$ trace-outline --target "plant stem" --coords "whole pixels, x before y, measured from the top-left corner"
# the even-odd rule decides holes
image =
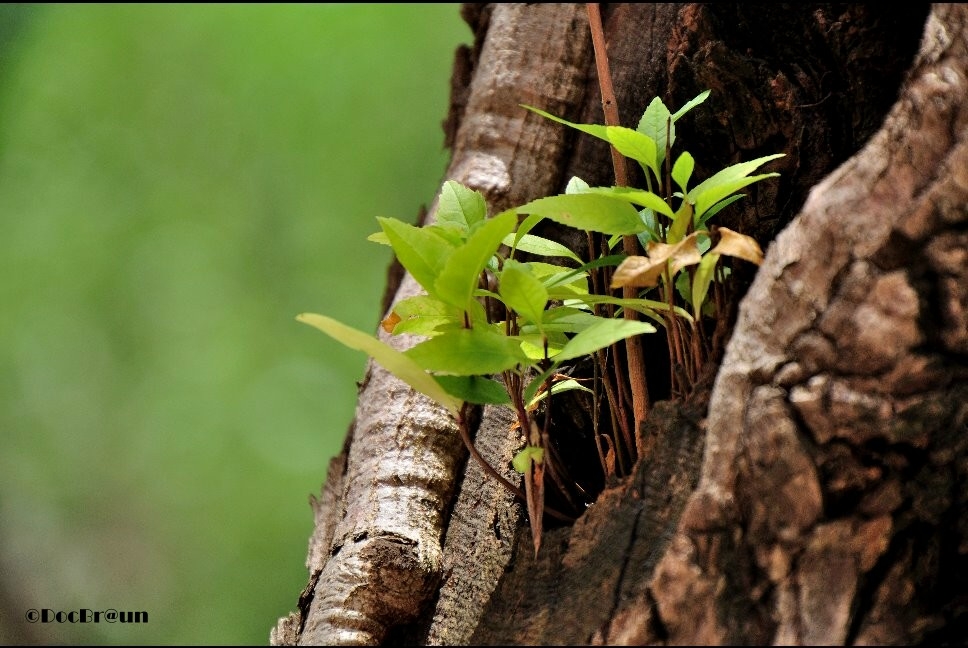
[[[513,494],[523,501],[528,500],[523,492],[504,477],[478,452],[471,438],[466,422],[465,411],[467,407],[467,402],[462,408],[460,417],[457,421],[459,432],[462,440],[471,455],[488,475],[494,478]],[[575,519],[548,506],[544,506],[544,513],[566,522],[573,522]]]
[[[641,426],[647,415],[649,406],[649,396],[641,344],[637,335],[625,339],[629,381],[632,389],[633,418],[635,429],[636,452],[640,457],[644,450],[644,440],[641,433]],[[587,3],[586,7],[588,15],[601,91],[603,111],[606,125],[619,125],[619,115],[608,63],[607,51],[598,3]],[[617,186],[629,186],[628,172],[625,158],[612,146],[611,153]],[[623,249],[629,257],[638,253],[638,241],[634,235],[623,236]],[[623,298],[636,298],[635,289],[628,287],[623,287]],[[636,312],[627,308],[624,312],[625,319],[638,320]]]

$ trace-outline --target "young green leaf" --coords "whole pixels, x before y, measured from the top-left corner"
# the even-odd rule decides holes
[[[671,175],[673,179],[681,189],[684,195],[688,192],[688,182],[694,169],[695,163],[693,157],[687,152],[683,152],[674,163]]]
[[[526,472],[532,461],[539,465],[543,460],[543,456],[544,452],[543,448],[536,446],[527,446],[512,458],[512,465],[517,472],[523,474]]]
[[[700,318],[702,305],[706,298],[708,290],[714,275],[716,265],[720,257],[717,253],[710,252],[703,256],[697,267],[693,280],[691,295],[691,301],[693,308],[694,315],[697,320]]]
[[[540,330],[545,307],[548,300],[548,292],[542,282],[535,277],[527,265],[508,259],[499,278],[499,293],[503,302],[527,321],[536,324]]]
[[[553,383],[549,390],[542,391],[535,396],[532,400],[527,403],[527,408],[532,408],[546,398],[549,392],[555,394],[567,391],[580,390],[591,394],[595,393],[592,390],[582,385],[575,379],[568,379]]]
[[[644,171],[651,170],[657,178],[660,173],[660,166],[663,155],[658,152],[658,141],[646,134],[635,130],[619,126],[606,126],[606,137],[619,153],[638,162]]]
[[[593,353],[618,341],[635,335],[655,332],[656,328],[648,323],[625,319],[600,318],[598,322],[582,331],[573,337],[557,355],[552,358],[555,364],[568,360]]]
[[[458,224],[465,231],[470,231],[485,220],[487,209],[486,202],[482,194],[452,180],[447,180],[442,187],[438,203],[436,218],[438,222],[450,222]]]
[[[328,317],[316,314],[304,313],[296,317],[297,321],[313,326],[348,347],[365,352],[396,377],[437,402],[457,418],[462,405],[461,400],[448,393],[419,363],[374,337],[350,327]]]
[[[406,334],[432,336],[438,334],[448,328],[459,328],[463,326],[465,312],[428,295],[421,294],[410,297],[399,302],[394,306],[393,313],[397,318],[391,331],[394,335]]]
[[[565,192],[567,194],[583,193],[585,191],[589,189],[589,184],[577,176],[573,176],[566,185]]]
[[[711,218],[727,206],[745,197],[747,194],[734,194],[714,204],[699,217],[694,216],[694,227],[698,229],[702,228],[708,221]]]
[[[465,376],[439,375],[434,378],[449,393],[463,401],[478,404],[511,405],[511,399],[504,385],[492,379],[477,375]]]
[[[434,296],[437,276],[445,262],[455,248],[437,232],[430,228],[420,228],[392,218],[377,218],[378,222],[392,245],[395,255],[400,262],[427,292]]]
[[[704,102],[709,96],[711,91],[707,89],[688,102],[684,105],[672,115],[673,123],[677,121],[685,114],[693,108]]]
[[[489,375],[513,368],[519,364],[527,364],[528,360],[521,348],[518,340],[494,332],[485,328],[451,330],[420,343],[405,352],[407,356],[429,371],[457,375]]]
[[[497,251],[506,235],[510,233],[517,223],[517,215],[512,211],[507,211],[485,222],[468,238],[465,244],[454,250],[448,257],[434,283],[433,294],[443,301],[463,310],[469,310],[469,303],[478,284],[481,272]]]
[[[633,203],[637,205],[651,209],[670,217],[673,217],[673,211],[661,197],[652,192],[634,188],[618,186],[616,187],[591,187],[585,193],[592,193]]]
[[[580,263],[583,263],[580,257],[567,247],[558,242],[534,235],[527,234],[519,236],[516,234],[508,234],[502,242],[506,245],[528,253],[540,256],[561,257],[570,258]]]
[[[661,181],[661,166],[665,158],[668,140],[670,148],[674,143],[675,139],[674,121],[668,109],[659,97],[655,97],[650,103],[639,122],[636,131],[654,140],[656,147],[656,155],[655,164],[652,168],[655,178]]]
[[[614,234],[634,234],[643,230],[644,226],[636,210],[629,203],[593,193],[566,194],[538,199],[517,208],[518,213],[537,214],[559,223],[583,230]]]
[[[735,164],[720,171],[693,188],[688,195],[688,199],[695,204],[695,218],[701,217],[705,211],[721,200],[734,193],[738,190],[753,183],[766,178],[778,176],[778,173],[769,173],[753,176],[748,175],[765,163],[784,156],[784,154],[775,154],[761,157],[751,161]]]

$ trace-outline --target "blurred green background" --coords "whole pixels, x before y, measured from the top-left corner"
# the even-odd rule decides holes
[[[292,610],[307,579],[304,560],[313,522],[307,496],[320,490],[329,458],[338,452],[352,415],[365,358],[293,319],[301,311],[323,312],[364,330],[375,330],[389,253],[366,239],[381,215],[413,221],[438,188],[447,160],[442,131],[454,48],[472,38],[455,5],[54,5],[4,5],[0,12],[0,573],[0,642],[131,644],[265,644],[276,619]],[[25,624],[29,608],[148,611],[148,624]]]

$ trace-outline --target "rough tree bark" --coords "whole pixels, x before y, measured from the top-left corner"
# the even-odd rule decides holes
[[[627,479],[608,485],[575,525],[548,530],[535,560],[520,505],[467,459],[444,412],[371,365],[344,452],[332,462],[321,499],[314,501],[316,524],[308,559],[310,580],[295,610],[271,632],[274,644],[865,643],[961,642],[966,637],[968,528],[968,57],[968,8],[962,5],[883,7],[864,5],[603,4],[611,67],[624,123],[633,123],[654,95],[675,106],[711,87],[710,107],[683,121],[678,134],[699,162],[698,173],[781,150],[780,181],[760,184],[722,223],[758,237],[768,254],[759,271],[736,272],[737,296],[716,327],[726,351],[710,361],[708,380],[685,399],[658,402],[644,425],[651,449]],[[476,32],[475,47],[457,53],[448,141],[454,154],[447,175],[484,192],[494,211],[559,191],[572,174],[598,185],[611,183],[607,147],[522,111],[517,104],[533,104],[574,121],[602,123],[584,5],[465,5],[465,16]],[[517,444],[501,411],[484,408],[476,434],[478,446],[494,465],[504,467]],[[653,347],[650,382],[661,384],[663,351]],[[417,289],[405,275],[390,292],[397,300]]]

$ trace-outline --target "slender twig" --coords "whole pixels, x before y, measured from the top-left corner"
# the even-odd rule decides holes
[[[607,52],[599,7],[598,3],[587,3],[586,7],[588,15],[601,91],[603,111],[606,125],[616,125],[620,123],[616,99],[609,69]],[[641,436],[641,426],[648,413],[649,401],[641,343],[636,335],[625,340],[629,379],[632,388],[636,451],[640,456],[644,449],[644,441]],[[629,186],[629,179],[625,158],[612,146],[611,152],[616,181],[618,186]],[[634,235],[623,236],[623,250],[630,256],[638,253],[638,241]],[[635,290],[629,287],[623,287],[623,297],[635,298]],[[636,312],[626,308],[624,315],[626,319],[638,319]]]
[[[460,417],[457,421],[461,439],[471,455],[488,475],[494,478],[513,494],[523,501],[527,501],[525,494],[502,475],[482,456],[476,448],[470,436],[465,417],[467,405],[466,402],[461,411]],[[573,522],[574,518],[564,514],[548,506],[544,506],[545,513],[565,522]]]

